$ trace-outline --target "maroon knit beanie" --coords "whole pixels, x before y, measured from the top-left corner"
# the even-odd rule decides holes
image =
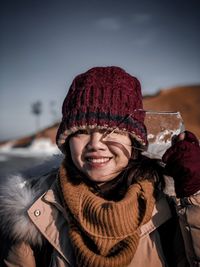
[[[127,73],[122,68],[111,66],[113,67],[95,67],[82,74],[78,75],[73,81],[70,87],[67,95],[63,103],[62,111],[63,117],[57,133],[56,140],[58,146],[62,152],[66,137],[80,129],[93,128],[104,128],[108,130],[112,130],[116,128],[119,130],[128,132],[143,145],[147,145],[147,135],[146,128],[144,124],[144,112],[141,111],[143,108],[140,82],[134,77]]]

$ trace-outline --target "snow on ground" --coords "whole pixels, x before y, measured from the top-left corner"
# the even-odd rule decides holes
[[[13,143],[12,142],[8,143],[0,148],[0,160],[2,161],[6,160],[6,156],[16,156],[25,157],[29,156],[33,157],[44,156],[50,156],[54,154],[59,154],[60,152],[56,144],[52,144],[51,140],[48,138],[37,138],[39,139],[35,139],[29,147],[23,148],[14,148],[12,147]]]
[[[1,155],[0,153],[0,162],[6,162],[7,161],[9,157],[5,155]]]

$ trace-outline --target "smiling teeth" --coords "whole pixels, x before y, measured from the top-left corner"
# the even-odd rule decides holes
[[[88,158],[88,161],[94,163],[104,163],[109,161],[109,158],[98,158],[100,159],[92,158]]]

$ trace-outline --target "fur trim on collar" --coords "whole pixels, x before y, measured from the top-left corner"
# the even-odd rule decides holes
[[[25,176],[21,174],[8,177],[0,184],[0,226],[2,234],[5,238],[9,238],[9,240],[18,241],[22,240],[29,243],[33,245],[41,245],[43,238],[38,230],[31,221],[28,216],[27,211],[37,198],[47,191],[55,179],[56,174],[58,169],[55,168],[52,170],[52,165],[54,167],[58,164],[51,165],[45,162],[44,164],[43,173],[47,172],[46,167],[50,165],[51,167],[48,171],[51,170],[47,175],[40,175],[35,177]],[[42,168],[42,165],[40,165],[40,172]]]
[[[30,220],[27,213],[27,210],[31,205],[38,194],[34,189],[29,186],[27,181],[21,176],[13,176],[7,179],[6,184],[0,186],[0,211],[1,221],[0,223],[3,235],[7,238],[17,241],[24,240],[22,241],[28,242],[32,244],[42,244],[42,237],[36,228]]]

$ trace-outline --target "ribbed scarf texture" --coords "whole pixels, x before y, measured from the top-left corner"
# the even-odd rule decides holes
[[[65,204],[71,215],[69,231],[70,238],[72,243],[76,259],[77,266],[84,267],[124,267],[129,265],[136,251],[139,241],[139,232],[140,226],[144,224],[150,220],[155,202],[153,195],[153,187],[152,183],[146,180],[132,185],[130,186],[123,199],[119,201],[108,201],[96,195],[84,182],[76,183],[72,183],[69,177],[65,166],[62,164],[60,168],[59,183]]]

